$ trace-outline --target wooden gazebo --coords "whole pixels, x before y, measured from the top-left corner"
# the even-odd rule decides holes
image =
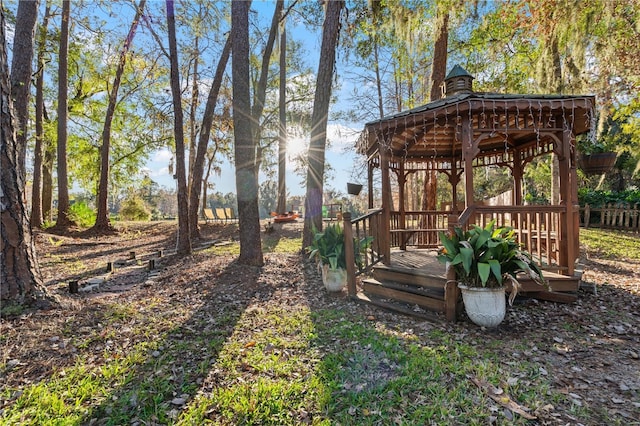
[[[455,226],[483,225],[492,220],[515,229],[520,241],[555,280],[551,279],[552,293],[578,291],[578,278],[575,265],[579,254],[579,215],[577,195],[576,156],[576,136],[591,130],[594,124],[594,96],[542,95],[518,95],[472,92],[472,76],[457,65],[447,77],[443,86],[443,98],[422,106],[367,123],[357,143],[358,152],[367,156],[369,175],[368,181],[369,207],[375,213],[376,255],[386,269],[394,265],[394,252],[400,251],[405,259],[408,255],[407,250],[418,248],[433,248],[439,246],[438,233],[442,230],[450,230]],[[527,205],[523,203],[523,172],[527,163],[542,155],[556,155],[559,174],[558,201],[547,205]],[[474,197],[474,167],[509,167],[513,184],[510,202],[497,206],[489,206]],[[407,185],[415,175],[425,176],[430,173],[446,174],[450,184],[451,204],[420,211],[407,209],[407,200],[423,190],[424,186]],[[381,194],[381,206],[373,206],[375,192]],[[464,200],[457,198],[459,184],[464,188]],[[351,279],[350,292],[355,293],[355,279]]]

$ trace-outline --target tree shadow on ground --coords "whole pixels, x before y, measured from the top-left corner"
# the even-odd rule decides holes
[[[66,234],[65,237],[74,239],[71,241],[60,241],[61,246],[51,250],[41,249],[38,254],[42,258],[46,259],[45,255],[54,251],[57,255],[65,257],[71,260],[94,260],[97,256],[105,263],[111,260],[127,259],[130,251],[136,251],[138,255],[149,255],[161,249],[168,250],[175,248],[175,231],[172,232],[151,241],[146,241],[139,238],[132,237],[127,241],[106,241],[83,237],[78,234]],[[41,232],[44,237],[56,235],[45,232]],[[83,251],[82,255],[77,254],[78,251]],[[56,244],[55,240],[51,244]]]
[[[180,409],[189,403],[214,364],[226,340],[233,332],[238,320],[251,301],[271,298],[272,288],[259,284],[260,268],[237,264],[230,256],[220,257],[202,255],[186,260],[178,260],[172,265],[168,265],[162,279],[152,289],[150,297],[157,299],[157,304],[145,306],[144,320],[148,329],[158,330],[158,334],[148,336],[148,341],[140,341],[136,349],[139,353],[131,369],[124,378],[117,378],[112,391],[102,397],[102,402],[86,415],[83,422],[103,424],[130,424],[137,421],[166,424],[174,420]],[[193,268],[188,277],[184,275],[185,267]]]

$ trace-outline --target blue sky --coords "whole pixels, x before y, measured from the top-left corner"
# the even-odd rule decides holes
[[[346,194],[346,182],[364,183],[367,175],[360,166],[363,160],[355,152],[355,141],[365,124],[330,120],[327,128],[328,147],[326,151],[326,163],[329,169],[325,189],[332,189]],[[320,27],[314,32],[302,25],[289,24],[287,28],[288,38],[303,43],[307,65],[315,75],[317,71],[321,39]],[[172,173],[168,173],[172,155],[168,147],[151,154],[149,160],[141,171],[146,173],[162,187],[175,188],[176,184]],[[330,117],[333,112],[348,110],[350,96],[354,89],[351,81],[343,79],[347,66],[338,54],[337,69],[337,88],[333,91],[337,102],[331,106]],[[230,161],[224,160],[221,176],[213,175],[209,180],[214,186],[213,192],[236,192],[235,181],[235,169]],[[294,173],[294,165],[288,161],[286,178],[288,194],[292,196],[305,194],[306,189],[303,185],[303,178]],[[272,0],[254,1],[253,7],[259,11],[262,27],[268,28],[275,4]],[[308,134],[305,138],[293,138],[288,141],[288,157],[293,157],[308,147]],[[131,7],[122,7],[116,3],[118,20],[112,21],[108,15],[104,15],[108,22],[121,22],[122,14],[133,14]],[[141,38],[148,37],[142,27],[133,43],[133,50]],[[9,45],[13,44],[13,28],[8,28],[7,36]],[[154,13],[159,13],[163,4],[154,2]],[[101,16],[105,12],[98,8],[93,11]],[[263,174],[261,180],[267,179]]]
[[[363,183],[367,175],[360,176],[354,175],[356,171],[357,156],[353,147],[361,129],[353,124],[345,124],[334,122],[328,125],[328,137],[331,142],[331,146],[326,152],[326,162],[333,169],[330,173],[331,177],[326,186],[346,194],[346,182],[352,182]],[[167,148],[156,152],[145,166],[151,178],[161,186],[174,189],[176,184],[169,172],[168,167],[172,154]],[[213,176],[208,180],[216,186],[212,191],[225,193],[236,192],[235,181],[235,168],[227,160],[224,165],[220,176]],[[294,165],[288,161],[286,180],[288,192],[291,196],[305,194],[306,189],[303,185],[302,178],[294,173]],[[308,141],[297,139],[289,141],[288,158],[307,148]],[[263,174],[261,180],[267,179]]]
[[[330,121],[327,130],[327,136],[329,140],[329,147],[326,152],[326,162],[331,168],[330,177],[324,189],[333,189],[346,194],[346,182],[363,182],[367,175],[357,176],[359,168],[355,166],[358,161],[354,148],[355,142],[365,123],[353,123]],[[288,38],[303,42],[306,51],[312,53],[307,56],[308,65],[315,74],[317,70],[321,40],[321,32],[314,33],[301,25],[295,27],[288,25]],[[150,177],[160,185],[170,188],[175,188],[175,182],[167,169],[172,155],[168,149],[164,149],[153,154],[151,160],[146,164]],[[221,176],[212,176],[209,180],[215,187],[212,191],[225,193],[236,192],[235,181],[235,169],[229,161],[225,161]],[[334,94],[337,99],[336,104],[332,105],[332,112],[346,109],[348,105],[348,98],[352,88],[349,82],[340,78],[342,64],[338,61],[337,69],[338,81],[338,89]],[[306,191],[302,178],[294,173],[294,165],[288,161],[286,181],[289,195],[304,195]],[[288,141],[288,157],[293,157],[308,146],[308,134],[306,139],[294,138]],[[268,18],[266,25],[271,17],[275,1],[256,2],[258,10]],[[262,181],[267,178],[261,176]]]

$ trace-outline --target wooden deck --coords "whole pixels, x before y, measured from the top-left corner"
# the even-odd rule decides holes
[[[407,313],[413,312],[410,306],[418,306],[427,311],[441,314],[449,312],[448,317],[455,317],[454,311],[461,311],[459,295],[455,283],[447,283],[445,266],[437,261],[437,250],[409,248],[405,250],[395,249],[391,251],[391,261],[389,266],[379,264],[374,266],[371,277],[361,281],[361,291],[356,298],[369,303],[376,301],[379,306]],[[581,275],[566,276],[546,270],[544,277],[549,283],[550,288],[548,289],[523,276],[518,277],[521,287],[518,293],[522,296],[563,303],[570,303],[576,300]],[[507,291],[512,291],[508,286]]]
[[[410,271],[415,271],[416,273],[428,275],[432,277],[441,277],[443,287],[446,280],[446,275],[445,266],[437,260],[437,250],[433,249],[417,249],[397,250],[391,251],[391,264],[389,268]],[[581,273],[577,273],[573,276],[562,275],[550,270],[543,270],[543,274],[545,278],[550,284],[552,292],[574,292],[578,291]],[[525,293],[535,293],[544,291],[544,288],[524,276],[519,276],[518,278],[522,285],[521,291]]]
[[[422,270],[436,276],[441,276],[444,280],[445,276],[445,266],[437,260],[437,249],[415,249],[409,248],[406,250],[392,249],[391,254],[391,266],[395,266],[403,268],[413,268]]]

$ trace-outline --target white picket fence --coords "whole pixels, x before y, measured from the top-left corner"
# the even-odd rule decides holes
[[[640,211],[637,204],[632,206],[628,204],[615,204],[611,203],[599,208],[593,208],[587,204],[580,208],[581,226],[587,228],[591,227],[606,228],[633,231],[640,231]]]

